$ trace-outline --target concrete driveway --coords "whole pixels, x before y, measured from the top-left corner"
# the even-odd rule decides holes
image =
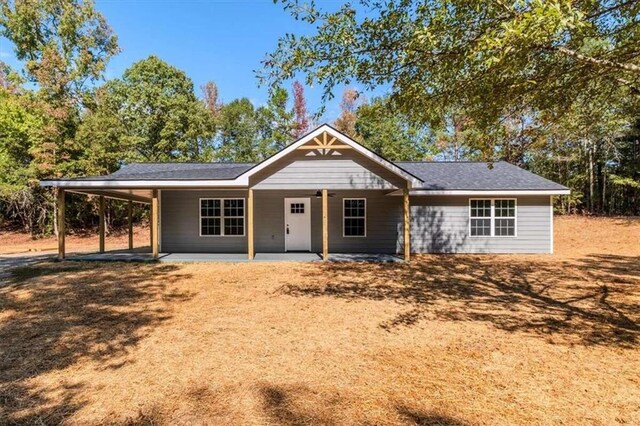
[[[9,276],[11,268],[33,264],[47,260],[56,259],[56,251],[47,251],[45,252],[29,252],[13,254],[0,255],[0,282],[3,282],[6,277]]]

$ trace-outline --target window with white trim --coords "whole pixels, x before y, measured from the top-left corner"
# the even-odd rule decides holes
[[[344,198],[343,201],[343,237],[362,237],[366,236],[366,199],[363,198],[353,199]]]
[[[516,199],[470,199],[470,235],[475,237],[486,236],[516,236]]]
[[[200,199],[200,236],[244,236],[245,231],[244,227],[245,221],[244,217],[245,211],[245,201],[243,198],[233,199],[203,199]]]

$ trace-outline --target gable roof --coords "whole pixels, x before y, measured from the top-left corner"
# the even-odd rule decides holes
[[[474,191],[479,190],[527,190],[531,191],[538,190],[569,190],[564,186],[559,184],[504,161],[497,161],[491,168],[487,162],[398,162],[397,164],[420,178],[424,183],[419,187],[414,187],[415,190],[447,191],[458,190]]]
[[[568,188],[503,161],[497,162],[490,168],[488,164],[483,162],[392,162],[379,155],[328,125],[323,124],[267,159],[259,163],[132,163],[109,175],[68,179],[42,180],[40,185],[74,188],[178,188],[192,187],[213,188],[228,187],[241,188],[249,186],[249,177],[290,154],[303,145],[311,142],[325,132],[337,138],[344,144],[408,182],[412,194],[420,195],[439,194],[461,195],[489,193],[535,193],[552,195],[569,193]]]
[[[325,132],[338,139],[344,144],[348,145],[360,154],[390,171],[408,182],[410,187],[421,184],[420,179],[406,170],[364,146],[338,130],[327,124],[323,124],[312,131],[308,133],[270,157],[259,163],[238,178],[248,178],[254,174],[267,167],[293,152],[300,147],[314,140]]]

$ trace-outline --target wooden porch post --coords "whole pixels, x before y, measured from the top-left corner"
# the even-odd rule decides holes
[[[129,250],[133,250],[133,216],[132,218],[133,212],[133,203],[130,199],[128,202],[128,244]]]
[[[105,196],[99,196],[99,252],[101,253],[105,252]]]
[[[66,234],[65,225],[65,190],[58,188],[57,197],[57,220],[58,236],[57,234],[58,242],[58,259],[62,261],[65,257],[65,232]]]
[[[158,190],[154,188],[153,192],[151,206],[151,243],[152,255],[154,259],[157,259],[159,254],[159,244],[158,231],[159,219],[158,196]]]
[[[322,244],[323,252],[322,256],[324,261],[328,261],[328,193],[327,189],[323,189],[322,192]]]
[[[254,245],[254,198],[253,189],[248,189],[248,204],[247,215],[248,213],[247,222],[247,233],[248,241],[247,239],[248,247],[248,259],[250,260],[254,259],[255,254]]]
[[[403,213],[404,221],[403,219],[404,243],[404,260],[409,263],[410,259],[411,250],[410,239],[410,206],[409,191],[406,187],[403,191]]]

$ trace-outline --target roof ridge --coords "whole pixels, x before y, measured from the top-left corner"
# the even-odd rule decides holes
[[[141,164],[145,165],[152,164],[173,164],[171,165],[180,164],[199,164],[206,165],[213,164],[220,165],[218,164],[231,165],[244,165],[257,164],[257,162],[231,162],[221,161],[203,162],[181,161],[168,161],[164,162],[132,162],[123,165],[126,166],[136,164]]]

